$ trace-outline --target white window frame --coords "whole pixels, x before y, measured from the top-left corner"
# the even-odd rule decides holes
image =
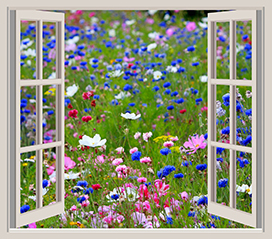
[[[11,46],[11,72],[10,99],[11,107],[17,111],[10,111],[10,136],[10,147],[11,153],[10,158],[12,174],[10,178],[11,182],[11,202],[10,206],[11,214],[11,226],[16,228],[24,225],[50,217],[64,212],[64,115],[64,80],[65,75],[64,68],[64,14],[51,12],[31,10],[13,10],[11,14],[11,38],[15,40]],[[20,147],[20,119],[21,115],[20,110],[20,104],[21,94],[20,89],[24,86],[36,86],[36,144],[31,146]],[[21,178],[20,173],[20,153],[36,151],[36,209],[24,213],[20,213],[21,202],[20,197],[20,182]],[[36,79],[21,79],[20,52],[20,44],[21,20],[36,21]],[[56,201],[54,204],[43,206],[42,191],[42,177],[43,171],[42,167],[43,161],[43,149],[56,147]],[[43,130],[42,126],[43,114],[43,86],[48,85],[56,85],[56,141],[51,143],[43,143]],[[43,79],[43,22],[54,22],[56,25],[56,79]]]
[[[262,118],[257,116],[262,116],[262,107],[257,107],[257,102],[261,102],[261,91],[257,91],[261,88],[261,76],[260,68],[262,64],[262,57],[258,52],[262,48],[261,35],[261,12],[256,10],[242,10],[238,11],[233,11],[208,14],[208,104],[209,108],[208,113],[208,201],[208,212],[232,220],[254,227],[261,228],[261,203],[262,205],[261,187],[257,187],[259,180],[261,180],[261,160],[256,160],[261,158],[262,133],[259,129],[257,132],[257,124],[260,128],[262,124]],[[236,86],[250,86],[252,90],[252,147],[249,147],[236,145]],[[236,151],[251,153],[252,158],[252,214],[236,209]],[[238,80],[236,77],[236,21],[246,21],[248,20],[252,22],[252,71],[251,80]],[[230,144],[217,142],[216,135],[216,85],[225,85],[230,87]],[[230,36],[230,79],[217,79],[216,72],[216,22],[228,22],[230,27],[229,38]],[[216,147],[225,148],[230,151],[230,179],[229,183],[230,193],[230,207],[216,203],[216,191],[217,187],[216,182]]]
[[[37,9],[58,10],[74,10],[78,9],[87,10],[109,10],[113,9],[124,10],[140,9],[201,10],[227,10],[234,9],[238,10],[251,9],[257,9],[262,11],[263,16],[262,18],[267,24],[261,24],[265,32],[263,42],[267,44],[262,48],[262,52],[272,52],[272,46],[268,44],[272,37],[272,33],[269,22],[272,22],[272,6],[270,0],[244,0],[228,1],[206,0],[205,3],[201,0],[192,0],[186,3],[182,3],[172,0],[162,2],[152,1],[124,2],[120,1],[114,3],[108,0],[102,2],[92,2],[85,0],[78,2],[67,0],[60,2],[51,2],[47,3],[28,0],[24,2],[24,7],[15,7],[22,6],[21,0],[11,0],[0,2],[2,15],[1,16],[3,27],[9,29],[9,18],[10,10],[26,9],[39,10]],[[219,229],[215,230],[187,229],[174,230],[170,229],[144,230],[136,229],[138,230],[99,230],[93,229],[92,231],[83,229],[79,230],[75,229],[60,229],[20,230],[10,229],[9,212],[9,208],[4,208],[1,220],[0,234],[9,239],[17,238],[19,233],[20,238],[36,239],[37,235],[42,239],[48,238],[50,232],[50,237],[59,238],[60,235],[68,239],[73,238],[75,233],[88,236],[92,233],[91,235],[108,238],[109,233],[115,238],[124,238],[128,236],[133,236],[138,237],[140,233],[144,237],[156,236],[157,239],[165,238],[166,233],[176,238],[182,236],[187,236],[191,238],[199,238],[199,232],[202,238],[214,239],[231,237],[236,238],[243,236],[248,239],[263,238],[267,239],[272,237],[272,227],[268,226],[272,222],[270,213],[263,213],[264,224],[262,229]],[[272,161],[270,159],[271,153],[269,149],[272,131],[272,126],[270,122],[272,115],[269,104],[272,100],[272,96],[271,91],[272,83],[269,79],[272,74],[271,61],[269,54],[263,54],[264,64],[262,67],[264,86],[262,90],[263,96],[262,106],[264,110],[263,121],[265,125],[265,131],[263,143],[263,175],[262,186],[265,190],[262,211],[270,212],[272,208],[270,201],[272,197],[271,187],[269,183],[264,184],[264,180],[268,182],[272,181],[272,175],[270,171],[272,167]],[[7,91],[9,83],[10,73],[10,67],[5,58],[1,66],[3,78],[9,79],[7,82],[3,81],[0,97],[1,102],[3,102],[2,111],[7,113],[10,106],[7,100]],[[7,129],[8,121],[4,118],[0,118],[1,138],[0,150],[3,158],[8,158]],[[10,61],[10,53],[7,48],[11,41],[8,35],[9,31],[8,29],[6,37],[0,38],[0,46],[4,55]],[[7,195],[10,188],[10,183],[7,179],[8,173],[4,170],[0,175],[1,180],[4,193]],[[0,197],[1,206],[9,204],[10,197]],[[3,160],[2,166],[9,170],[10,162]],[[263,125],[261,131],[264,132]]]

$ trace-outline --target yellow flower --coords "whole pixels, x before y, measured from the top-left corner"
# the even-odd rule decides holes
[[[72,225],[70,226],[77,225],[77,222],[71,222],[68,224]]]
[[[110,64],[114,64],[112,63],[115,62],[115,59],[111,59],[113,60],[110,60]]]
[[[22,166],[27,166],[29,164],[27,163],[23,163]]]
[[[34,159],[35,157],[33,154],[30,158],[30,159]]]
[[[173,146],[175,147],[171,147],[171,151],[178,152],[179,152],[179,150],[180,146]]]
[[[56,88],[50,88],[49,90],[44,93],[44,95],[50,95],[54,96],[55,94]]]
[[[153,140],[156,142],[159,142],[160,140],[165,141],[169,140],[174,137],[170,135],[167,136],[164,135],[160,136],[159,136]]]

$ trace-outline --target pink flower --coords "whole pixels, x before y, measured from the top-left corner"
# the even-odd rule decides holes
[[[74,205],[69,209],[72,211],[76,211],[77,207]]]
[[[123,59],[125,62],[130,62],[135,60],[135,58],[129,58],[125,56]]]
[[[95,160],[96,163],[101,163],[101,164],[105,162],[105,160],[103,156],[97,156],[97,158]]]
[[[89,15],[90,18],[94,16],[95,16],[95,12],[91,12]]]
[[[154,19],[152,18],[147,18],[145,22],[151,25],[154,23]]]
[[[144,141],[148,142],[148,139],[152,136],[152,132],[146,132],[148,133],[143,133],[143,137]]]
[[[115,171],[118,172],[125,172],[125,171],[127,168],[127,166],[125,165],[120,165],[116,167]]]
[[[174,32],[172,28],[168,28],[166,31],[166,33],[169,37],[173,35]]]
[[[171,137],[170,139],[173,143],[174,142],[178,141],[178,137],[176,135],[175,137]]]
[[[131,149],[130,150],[130,154],[132,154],[138,151],[138,149],[139,148],[135,147]]]
[[[189,137],[188,140],[188,141],[184,143],[184,147],[187,148],[191,148],[189,149],[193,151],[189,153],[189,154],[197,152],[195,151],[200,148],[203,149],[206,147],[206,143],[203,141],[205,140],[204,135],[201,135],[200,138],[197,134],[196,137],[191,136],[191,140]]]
[[[173,146],[175,144],[171,141],[167,141],[163,143],[163,146],[169,148]]]
[[[65,157],[65,161],[64,164],[65,170],[73,169],[76,165],[76,164],[73,160],[72,161],[70,157]]]
[[[150,157],[144,157],[140,159],[140,163],[147,163],[151,162],[151,161]]]
[[[112,161],[112,163],[115,167],[116,166],[120,165],[123,161],[123,159],[121,158],[116,158],[116,159]]]
[[[140,177],[136,180],[141,183],[144,183],[148,180],[144,177]]]
[[[46,168],[48,175],[50,175],[54,172],[55,168],[55,164],[52,165],[47,168]]]
[[[158,179],[154,181],[155,187],[156,187],[160,197],[167,194],[167,192],[170,186],[166,184],[162,180]]]
[[[186,201],[188,200],[188,193],[185,191],[179,194],[182,199]]]
[[[85,164],[85,160],[82,158],[80,157],[76,158],[80,161],[83,161]]]
[[[204,106],[205,107],[201,108],[202,113],[203,111],[207,111],[208,109],[208,107]]]
[[[137,140],[141,135],[140,131],[139,133],[138,131],[136,134],[135,132],[134,138]]]
[[[118,147],[116,150],[118,155],[119,154],[120,154],[124,152],[124,148],[122,147]]]
[[[81,204],[83,207],[87,207],[90,203],[89,200],[86,200],[81,203]]]
[[[28,224],[28,228],[37,228],[35,221],[34,223]]]
[[[76,131],[73,135],[74,138],[77,138],[78,134]]]
[[[190,31],[188,32],[195,30],[196,29],[196,25],[195,22],[188,22],[186,26],[187,31]]]

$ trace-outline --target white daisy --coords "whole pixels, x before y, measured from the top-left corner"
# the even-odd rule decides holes
[[[86,135],[83,136],[81,140],[79,140],[79,144],[82,145],[92,147],[99,147],[105,145],[105,144],[107,140],[105,139],[101,140],[101,138],[99,134],[97,134],[92,138]]]
[[[74,95],[78,90],[78,85],[77,87],[74,83],[72,86],[67,87],[66,91],[66,95],[69,97],[75,96]]]
[[[135,113],[124,113],[126,114],[121,113],[121,116],[126,119],[130,119],[133,120],[137,119],[141,117],[141,114],[136,115]]]

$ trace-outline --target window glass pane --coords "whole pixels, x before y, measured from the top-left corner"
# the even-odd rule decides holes
[[[56,23],[50,22],[43,22],[43,79],[56,79]]]
[[[236,154],[237,163],[236,170],[236,208],[243,211],[250,213],[252,213],[252,199],[251,201],[252,195],[252,154],[250,153],[243,152],[237,151]]]
[[[36,209],[36,151],[31,151],[33,152],[22,153],[20,159],[21,157],[20,178],[20,212],[23,213]]]
[[[230,92],[230,88],[229,86],[221,85],[217,85],[216,88],[216,137],[218,142],[225,143],[230,143]]]
[[[229,22],[217,22],[216,25],[216,38],[217,36],[216,43],[216,59],[217,57],[216,66],[216,74],[217,74],[216,78],[219,79],[230,79],[229,64],[229,31],[230,25],[229,27]]]
[[[252,22],[250,21],[237,21],[236,24],[236,45],[237,51],[236,55],[237,67],[236,78],[238,79],[251,80],[252,78],[252,56],[251,58],[252,52],[252,48],[251,44],[252,38]]]
[[[236,119],[237,117],[236,124],[236,140],[238,145],[240,145],[250,147],[252,146],[252,87],[248,86],[237,86],[236,91]]]
[[[21,101],[20,110],[21,128],[20,132],[21,138],[21,147],[29,146],[31,145],[35,145],[36,143],[36,87],[34,86],[23,86],[25,87],[21,87],[21,98],[20,96]]]
[[[56,86],[54,85],[46,85],[44,86],[43,87],[43,143],[48,143],[57,141],[56,140],[56,111],[55,113],[56,105]]]
[[[229,206],[229,187],[230,175],[229,171],[230,159],[229,161],[230,156],[230,152],[228,149],[220,148],[217,147],[216,152],[216,161],[217,159],[216,166],[216,176],[217,190],[216,195],[217,203],[219,203],[223,205]]]
[[[43,206],[49,205],[54,202],[56,202],[56,152],[56,148],[51,148],[43,150],[43,179],[42,183],[43,193]]]
[[[20,79],[36,79],[36,22],[34,21],[24,21],[22,20],[20,26],[21,24],[20,49],[20,69],[21,73],[20,75]]]

